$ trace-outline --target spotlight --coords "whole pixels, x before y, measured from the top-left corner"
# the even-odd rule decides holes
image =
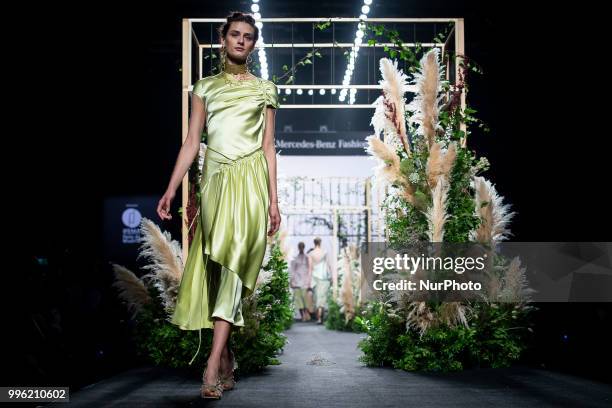
[[[334,88],[331,89],[331,93],[332,95],[336,94],[336,89]]]
[[[366,5],[370,5],[372,2],[372,0],[364,0],[364,4]]]
[[[303,92],[301,88],[297,90],[297,94],[300,95],[302,95]]]
[[[259,5],[257,4],[252,4],[251,6],[251,10],[254,12],[258,12],[259,10]]]
[[[325,91],[326,93],[325,89],[320,89],[319,92],[320,95],[325,95]]]
[[[308,92],[309,95],[313,95],[313,90],[311,89],[309,89]]]
[[[291,89],[290,88],[286,88],[285,90],[285,94],[288,95],[292,94],[291,93]]]
[[[340,95],[339,99],[342,103],[343,102],[345,101],[345,97],[344,95]]]
[[[263,26],[263,23],[261,21],[257,21],[255,24],[257,28],[258,27],[261,30]]]
[[[367,15],[366,14],[362,14],[358,17],[362,20],[366,20],[367,19]]]
[[[365,33],[361,30],[357,30],[356,33],[356,37],[361,38],[363,38],[364,34]]]
[[[257,20],[261,19],[261,14],[258,12],[257,12],[253,14],[253,17]],[[366,7],[368,6],[363,6]]]
[[[361,9],[362,13],[365,14],[369,13],[370,9],[370,7],[366,5],[364,5]]]

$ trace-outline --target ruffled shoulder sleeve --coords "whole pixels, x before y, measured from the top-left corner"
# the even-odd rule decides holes
[[[278,90],[276,85],[271,81],[267,80],[265,84],[266,102],[266,106],[270,106],[275,109],[279,108],[278,94]]]

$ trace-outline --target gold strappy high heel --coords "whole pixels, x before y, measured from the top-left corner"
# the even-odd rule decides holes
[[[206,369],[203,375],[203,383],[201,389],[201,398],[220,399],[223,393],[223,389],[220,380],[218,376],[215,384],[206,383]]]
[[[232,368],[230,374],[227,375],[223,374],[219,377],[219,380],[223,390],[226,391],[230,390],[234,388],[236,382],[234,376],[234,370],[236,367],[235,359],[233,351],[230,351],[230,359]]]

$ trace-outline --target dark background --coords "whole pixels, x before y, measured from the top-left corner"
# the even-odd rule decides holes
[[[119,195],[163,195],[181,143],[181,18],[186,17],[224,17],[232,10],[248,11],[250,1],[107,2],[29,5],[10,14],[14,27],[5,39],[14,53],[8,65],[21,76],[10,120],[18,121],[11,139],[20,144],[4,152],[15,205],[5,215],[16,231],[17,279],[5,284],[19,295],[15,303],[17,322],[10,330],[18,344],[14,369],[5,371],[4,385],[34,385],[68,384],[77,388],[134,365],[125,314],[111,287],[111,271],[102,256],[103,199]],[[471,1],[408,1],[374,0],[369,17],[465,17],[467,54],[482,66],[486,74],[472,77],[469,101],[492,130],[490,134],[474,133],[468,143],[493,164],[487,176],[518,213],[510,225],[516,241],[609,241],[609,175],[607,106],[595,97],[607,92],[606,34],[601,12],[585,1],[563,8],[558,3]],[[524,363],[565,371],[602,380],[610,363],[610,337],[611,309],[608,304],[543,304],[538,315],[535,348],[525,356]],[[319,1],[313,15],[312,1],[262,1],[263,17],[358,16],[361,2]],[[177,217],[160,225],[178,231]],[[22,158],[12,161],[14,152],[24,152]]]

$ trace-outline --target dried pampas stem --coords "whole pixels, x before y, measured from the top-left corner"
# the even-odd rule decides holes
[[[427,210],[426,214],[428,222],[428,237],[431,242],[442,242],[444,235],[444,226],[448,217],[447,210],[447,195],[449,184],[443,176],[439,176],[432,193],[432,205]]]
[[[435,48],[425,54],[420,61],[420,67],[419,72],[415,73],[414,80],[417,90],[415,97],[406,108],[413,113],[409,121],[411,123],[420,123],[418,133],[424,136],[430,149],[435,141],[436,132],[441,129],[438,119],[442,100],[445,95],[439,95],[442,83],[440,79],[442,75],[438,54],[439,50]]]
[[[426,172],[429,185],[431,189],[435,188],[437,181],[441,175],[443,177],[448,181],[450,177],[450,173],[455,161],[457,151],[456,150],[456,142],[451,142],[446,152],[442,152],[442,144],[439,142],[434,142],[430,150],[430,152],[426,166]]]
[[[499,195],[491,182],[482,177],[475,177],[473,181],[473,186],[475,190],[475,213],[481,219],[481,223],[478,228],[470,233],[471,239],[484,244],[493,244],[506,239],[511,235],[507,226],[510,220],[516,213],[509,211],[511,205],[507,204],[503,204],[503,197]]]
[[[376,111],[372,119],[371,123],[374,127],[377,135],[383,132],[391,138],[398,138],[401,143],[409,158],[411,156],[411,152],[407,137],[405,114],[405,101],[404,94],[408,89],[407,76],[397,68],[397,60],[392,61],[387,58],[382,58],[379,63],[380,70],[383,78],[378,82],[382,85],[383,95],[375,101]]]
[[[379,166],[375,167],[375,174],[378,180],[384,180],[391,184],[396,183],[403,177],[400,170],[400,158],[392,148],[383,142],[375,135],[371,135],[366,138],[368,145],[365,150],[374,157],[379,160]]]
[[[118,295],[120,299],[126,302],[128,310],[133,318],[139,313],[143,305],[150,303],[152,299],[149,294],[147,289],[142,280],[137,277],[133,272],[123,266],[116,264],[112,264],[115,280],[112,285],[114,287],[118,289]]]
[[[352,319],[355,314],[353,291],[352,271],[350,265],[350,255],[346,246],[342,252],[343,260],[343,281],[341,290],[340,295],[344,310],[345,318],[345,323]]]
[[[142,277],[143,280],[150,279],[159,290],[166,311],[170,311],[174,309],[177,295],[184,267],[182,256],[182,250],[180,245],[176,240],[172,240],[170,233],[166,231],[162,232],[156,224],[147,218],[143,218],[141,225],[142,240],[139,253],[137,259],[143,257],[147,258],[151,263],[142,268],[151,271]]]

